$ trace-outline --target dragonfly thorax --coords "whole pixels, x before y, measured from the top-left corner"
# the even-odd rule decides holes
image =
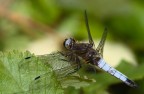
[[[74,44],[75,44],[75,40],[72,38],[67,38],[69,39],[65,39],[64,43],[63,43],[65,48],[69,50],[72,49]]]

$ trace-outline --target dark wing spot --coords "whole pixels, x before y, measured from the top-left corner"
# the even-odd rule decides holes
[[[30,59],[32,57],[27,57],[24,59]]]
[[[36,80],[40,78],[40,76],[38,76],[34,79]]]

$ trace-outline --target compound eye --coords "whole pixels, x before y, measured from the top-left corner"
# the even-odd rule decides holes
[[[64,43],[64,47],[67,49],[71,49],[75,41],[73,40],[75,39],[70,38],[68,39],[66,39]]]

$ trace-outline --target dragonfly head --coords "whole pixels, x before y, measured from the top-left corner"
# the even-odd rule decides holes
[[[67,40],[66,38],[63,44],[65,48],[69,50],[72,49],[74,44],[75,44],[75,40],[72,38],[68,38]]]

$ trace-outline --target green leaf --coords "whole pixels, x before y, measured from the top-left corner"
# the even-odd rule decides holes
[[[50,66],[46,66],[45,64],[41,62],[39,58],[38,58],[32,54],[28,52],[23,53],[16,51],[12,51],[14,52],[8,52],[2,53],[1,51],[0,56],[0,92],[3,94],[9,94],[16,93],[21,94],[19,93],[33,94],[44,94],[48,93],[53,94],[59,94],[63,93],[63,91],[60,85],[56,79],[56,77]],[[35,81],[34,79],[40,75],[47,73],[49,74],[43,80],[39,81],[40,80]],[[43,84],[41,84],[42,83],[43,81]],[[46,86],[41,86],[44,85]],[[40,84],[39,83],[40,81]]]

